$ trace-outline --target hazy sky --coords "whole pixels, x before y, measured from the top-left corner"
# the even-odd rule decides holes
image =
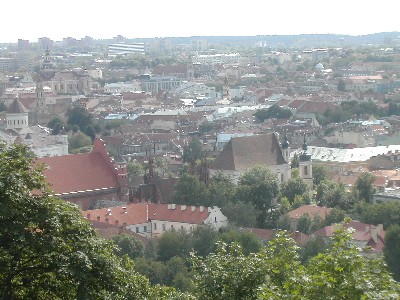
[[[87,35],[96,39],[113,37],[120,34],[128,38],[145,37],[155,37],[225,35],[258,35],[320,33],[332,33],[357,35],[388,31],[400,31],[399,0],[364,1],[358,0],[337,0],[333,1],[319,0],[204,0],[199,1],[185,0],[113,0],[109,1],[95,0],[73,0],[61,1],[39,0],[2,1],[0,20],[0,42],[16,42],[20,38],[36,42],[39,37],[48,37],[57,41],[69,36],[79,39]]]

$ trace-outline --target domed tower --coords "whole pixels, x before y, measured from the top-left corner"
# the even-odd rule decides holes
[[[28,127],[28,111],[24,106],[19,100],[17,96],[9,107],[6,114],[7,124],[7,129],[20,129]]]
[[[313,185],[313,179],[312,164],[311,155],[307,154],[307,151],[308,147],[306,141],[306,136],[304,133],[304,142],[302,148],[302,152],[299,156],[299,174],[301,178],[305,181],[312,187]]]
[[[290,147],[286,132],[285,133],[284,139],[281,145],[281,147],[282,155],[287,163],[290,163]]]
[[[40,74],[43,78],[45,80],[49,80],[53,78],[55,73],[55,67],[53,61],[53,59],[50,53],[50,51],[47,47],[47,49],[45,52],[42,63],[40,67]]]

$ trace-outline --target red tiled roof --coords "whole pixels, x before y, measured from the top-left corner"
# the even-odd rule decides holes
[[[351,222],[344,224],[344,228],[352,228],[356,231],[353,232],[353,239],[357,241],[365,241],[367,242],[366,246],[372,247],[374,251],[382,251],[384,247],[384,239],[385,233],[381,224],[377,226],[360,222],[361,221],[353,220]],[[313,235],[317,235],[325,237],[332,237],[334,233],[339,227],[338,223],[330,226],[327,226],[313,233]]]
[[[206,220],[209,215],[208,207],[204,207],[203,211],[200,211],[200,207],[176,205],[174,209],[172,209],[172,204],[137,203],[124,206],[105,208],[100,209],[83,211],[82,214],[88,219],[103,222],[107,219],[109,224],[117,224],[122,226],[146,223],[150,220],[154,220],[178,222],[193,224],[201,224]]]
[[[154,220],[170,221],[175,222],[180,222],[194,224],[202,224],[207,218],[209,214],[207,206],[206,208],[205,206],[203,211],[200,211],[200,207],[193,206],[175,205],[175,209],[171,209],[169,208],[171,204],[149,204],[149,219]]]
[[[111,169],[106,161],[102,157],[100,153],[94,152],[88,153],[51,157],[39,158],[37,162],[46,164],[49,167],[43,172],[54,193],[64,193],[91,190],[104,188],[117,187],[117,177],[115,172]]]
[[[318,205],[304,205],[300,207],[289,212],[288,215],[290,219],[298,219],[302,216],[306,214],[308,214],[310,218],[314,218],[314,217],[318,216],[323,220],[324,220],[331,210],[331,208],[316,206]]]
[[[318,113],[316,112],[322,113],[329,108],[332,109],[334,109],[335,105],[331,103],[327,102],[315,101],[306,101],[303,106],[299,109],[299,112]]]
[[[299,108],[307,102],[304,100],[294,100],[286,106],[290,107],[289,108],[293,109],[297,109]]]
[[[148,241],[147,240],[147,239],[138,234],[135,233],[130,230],[123,227],[110,224],[93,220],[89,220],[92,226],[96,231],[98,235],[102,238],[108,239],[113,237],[114,236],[123,234],[132,236],[137,240],[144,242]]]
[[[82,211],[82,215],[89,220],[93,220],[121,226],[131,225],[136,224],[140,224],[148,222],[148,204],[144,203],[139,203],[137,204],[132,204],[124,206],[113,207]],[[122,208],[126,206],[126,209]]]

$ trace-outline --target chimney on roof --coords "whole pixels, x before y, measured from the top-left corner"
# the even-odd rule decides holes
[[[191,211],[195,211],[196,207],[195,206],[191,206]]]
[[[209,213],[210,212],[212,211],[212,208],[210,207],[207,208]]]
[[[186,210],[186,205],[181,205],[181,209],[182,211]]]
[[[88,213],[86,217],[88,218],[86,219],[90,219],[91,217],[90,213]]]
[[[125,213],[127,213],[127,207],[125,206],[122,207],[122,212]]]
[[[100,221],[100,216],[97,216],[97,221]]]
[[[371,237],[376,244],[378,241],[378,227],[376,226],[371,226],[371,228],[370,233]]]
[[[171,209],[171,204],[168,204],[168,209]]]
[[[111,215],[111,209],[109,209],[111,208],[107,209],[106,215]]]
[[[176,208],[176,204],[171,204],[171,209],[175,210],[174,209]]]
[[[204,210],[204,206],[200,206],[200,212],[203,212]]]

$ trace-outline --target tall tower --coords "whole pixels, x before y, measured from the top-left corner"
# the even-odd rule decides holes
[[[189,53],[189,57],[187,65],[187,79],[190,81],[194,79],[194,68],[191,55]]]
[[[52,56],[50,55],[50,51],[48,47],[44,55],[43,60],[40,67],[40,74],[43,78],[45,80],[50,80],[54,77],[55,73],[55,67],[54,65]]]
[[[230,99],[229,88],[229,83],[227,75],[225,75],[224,83],[223,88],[223,99],[232,100]]]
[[[43,84],[39,79],[36,84],[36,97],[35,101],[34,110],[38,113],[46,113],[46,105],[44,92],[43,85]]]
[[[290,147],[287,136],[286,131],[285,134],[284,139],[281,145],[281,147],[282,155],[287,163],[290,163]]]
[[[302,152],[299,156],[299,173],[300,177],[312,187],[313,185],[313,179],[312,164],[311,155],[307,154],[307,147],[308,147],[306,143],[306,136],[304,133],[304,142],[302,148]]]

